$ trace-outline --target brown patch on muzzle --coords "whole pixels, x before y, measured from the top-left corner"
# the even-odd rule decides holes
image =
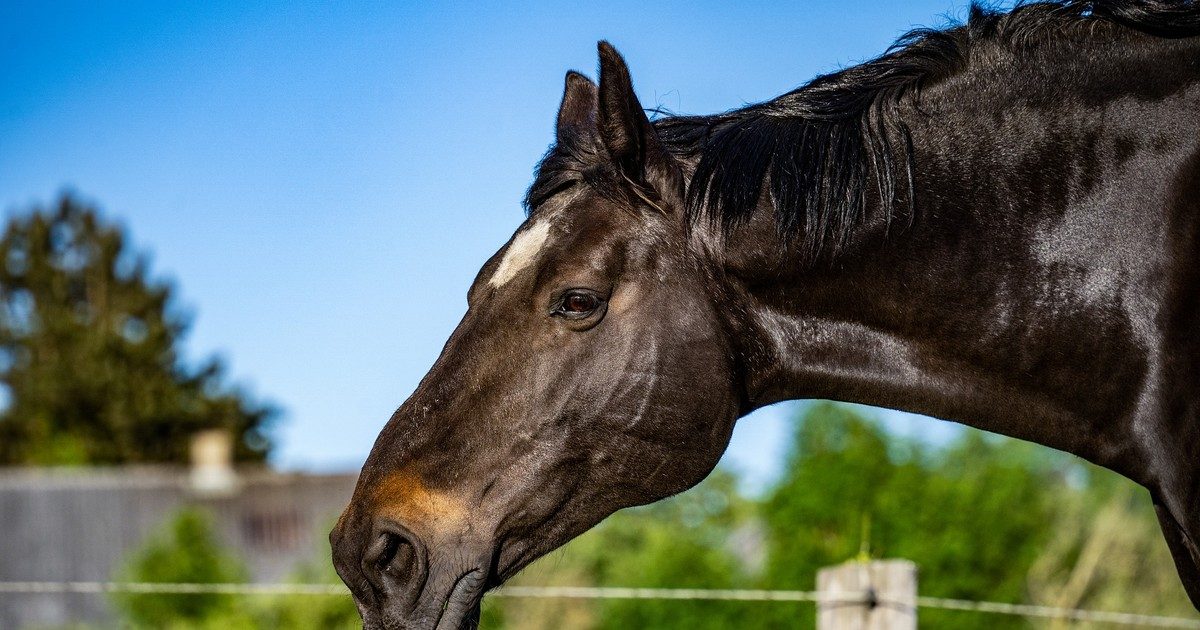
[[[429,487],[420,476],[406,469],[386,475],[375,488],[373,495],[373,504],[377,506],[377,514],[408,526],[423,530],[427,534],[452,535],[462,533],[468,525],[466,502],[460,497]]]

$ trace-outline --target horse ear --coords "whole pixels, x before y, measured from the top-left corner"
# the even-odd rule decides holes
[[[596,121],[597,101],[597,86],[589,78],[575,71],[569,71],[566,76],[564,92],[557,119],[556,136],[560,144],[577,134],[584,133],[594,133]]]
[[[648,186],[661,195],[682,198],[682,176],[673,158],[667,153],[634,92],[628,67],[622,57],[610,43],[601,40],[598,45],[601,71],[600,78],[597,124],[601,141],[620,170],[635,185]]]

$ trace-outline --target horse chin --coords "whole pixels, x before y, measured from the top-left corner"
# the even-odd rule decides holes
[[[442,614],[435,627],[436,630],[473,630],[477,628],[480,620],[482,599],[487,585],[487,576],[485,571],[477,569],[469,572],[460,577],[454,586],[445,604]]]
[[[481,569],[475,569],[460,575],[445,597],[434,596],[419,602],[413,608],[397,603],[385,604],[375,609],[359,604],[359,611],[363,619],[363,630],[475,630],[479,625],[483,595],[488,588],[487,572]]]

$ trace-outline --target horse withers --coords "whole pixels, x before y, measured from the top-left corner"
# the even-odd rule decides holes
[[[335,562],[369,628],[473,628],[484,592],[620,508],[654,501],[693,486],[711,471],[725,448],[737,417],[784,398],[830,398],[928,414],[1059,448],[1120,472],[1149,489],[1185,588],[1200,603],[1200,126],[1200,5],[1160,0],[1070,1],[1024,4],[1006,14],[975,8],[965,26],[914,32],[878,59],[821,78],[771,101],[712,116],[665,116],[651,122],[636,98],[626,64],[611,46],[600,43],[600,84],[568,72],[554,145],[544,158],[526,200],[529,217],[481,270],[468,294],[468,311],[428,374],[382,430],[331,538]]]

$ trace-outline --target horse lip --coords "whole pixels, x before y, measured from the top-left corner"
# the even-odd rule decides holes
[[[468,617],[479,604],[487,585],[485,571],[479,568],[470,570],[458,577],[450,592],[434,626],[436,630],[459,630]]]

